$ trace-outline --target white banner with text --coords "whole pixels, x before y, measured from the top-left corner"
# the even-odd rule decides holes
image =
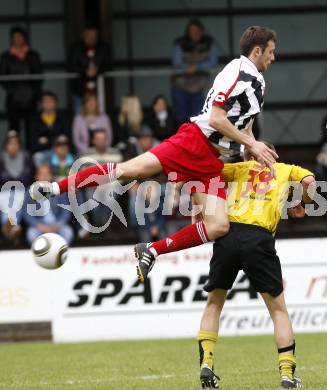
[[[205,305],[206,295],[202,289],[207,279],[208,269],[212,251],[212,245],[208,244],[195,248],[160,257],[151,272],[149,280],[143,285],[137,282],[132,246],[125,246],[70,249],[67,264],[57,273],[53,289],[54,308],[53,333],[55,341],[68,341],[184,337],[194,337],[198,329],[202,311]],[[291,318],[296,332],[310,332],[327,331],[327,255],[325,250],[327,239],[277,240],[277,248],[283,267],[283,274],[286,298]],[[240,272],[232,290],[229,294],[221,319],[221,335],[232,335],[269,334],[273,332],[272,322],[261,298],[251,287],[246,276]]]

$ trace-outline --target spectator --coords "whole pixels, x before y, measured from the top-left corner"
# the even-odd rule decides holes
[[[112,148],[107,146],[107,132],[103,129],[98,129],[93,132],[92,145],[85,154],[83,154],[79,160],[80,163],[84,165],[94,165],[95,163],[104,164],[109,161],[114,162],[120,162],[124,159],[121,153],[118,149]],[[96,189],[97,193],[96,198],[99,203],[98,206],[90,211],[90,216],[95,224],[105,224],[110,216],[111,214],[111,210],[108,206],[109,193],[111,190],[114,195],[118,192],[115,189],[119,186],[119,182],[108,184],[104,184]],[[83,205],[88,199],[92,199],[95,189],[93,188],[87,188],[89,189],[82,190],[77,193],[78,203]],[[79,238],[87,238],[85,229],[81,227],[78,232]]]
[[[28,152],[22,150],[20,140],[17,132],[12,130],[13,131],[9,131],[4,142],[4,151],[0,155],[0,187],[2,188],[0,193],[1,217],[1,226],[4,236],[15,241],[20,237],[22,230],[20,225],[22,217],[22,212],[21,208],[24,200],[24,196],[25,192],[23,188],[3,187],[8,181],[19,181],[26,187],[30,186],[32,179],[32,166],[31,159]],[[15,218],[11,215],[9,215],[9,208],[13,212],[15,208],[15,203],[17,206],[17,212],[14,212]]]
[[[88,150],[82,157],[82,162],[85,158],[85,162],[92,159],[98,162],[96,163],[103,164],[109,161],[114,162],[121,162],[123,159],[121,152],[117,149],[106,146],[108,145],[107,132],[103,129],[98,129],[93,132],[92,146]]]
[[[98,31],[95,27],[86,27],[83,32],[82,39],[71,46],[68,62],[68,67],[69,71],[78,73],[80,77],[74,80],[72,85],[74,97],[74,110],[77,115],[80,111],[82,98],[86,92],[95,92],[96,88],[96,77],[100,74],[109,70],[111,58],[110,57],[110,49],[109,45],[99,40]]]
[[[61,204],[68,204],[68,198],[67,194],[63,194],[56,198],[51,198],[47,200],[49,203],[49,210],[45,216],[32,216],[27,211],[27,207],[24,207],[23,217],[27,227],[26,238],[29,244],[31,244],[35,238],[44,233],[56,233],[65,238],[69,245],[73,239],[73,229],[68,224],[71,218],[71,212],[59,206]],[[35,177],[35,180],[51,182],[53,179],[50,167],[47,165],[38,166]],[[33,203],[29,195],[27,195],[26,204]]]
[[[165,234],[165,218],[162,213],[163,201],[163,195],[165,191],[165,179],[163,175],[159,174],[152,178],[152,179],[160,184],[160,189],[158,192],[158,186],[152,186],[150,190],[148,186],[147,191],[138,183],[142,183],[140,181],[129,190],[129,206],[130,226],[138,231],[137,232],[140,242],[148,242],[162,238]],[[138,136],[137,141],[129,144],[129,150],[128,157],[129,159],[145,152],[155,146],[156,142],[151,131],[148,127],[143,126]],[[144,224],[140,226],[137,216],[137,210],[144,210],[144,204],[154,202],[154,205],[157,201],[160,205],[154,213],[144,215]]]
[[[53,145],[54,139],[61,135],[66,135],[69,139],[71,136],[71,131],[70,126],[64,113],[58,110],[58,98],[53,92],[47,91],[42,93],[41,106],[41,112],[35,115],[31,124],[31,135],[32,141],[30,146],[31,152],[36,153],[34,156],[34,163],[38,166],[43,164]]]
[[[6,92],[6,107],[9,123],[9,129],[14,129],[20,131],[21,127],[21,121],[24,120],[25,136],[25,143],[29,147],[29,141],[30,113],[35,111],[38,99],[40,95],[41,87],[41,80],[23,80],[19,81],[11,81],[1,82]],[[42,66],[39,54],[29,47],[27,35],[26,31],[19,27],[13,27],[10,33],[10,48],[2,54],[0,60],[0,75],[25,75],[42,73]]]
[[[83,154],[87,152],[89,148],[92,144],[92,139],[94,130],[101,129],[105,130],[107,135],[107,142],[106,147],[111,146],[112,142],[112,125],[110,119],[108,115],[104,113],[100,113],[99,109],[96,95],[91,93],[87,93],[84,97],[83,102],[83,106],[81,114],[77,115],[74,120],[73,125],[73,135],[74,145],[78,154]]]
[[[143,117],[143,113],[140,101],[137,96],[126,96],[122,97],[120,111],[118,117],[118,131],[116,135],[116,140],[122,149],[126,148],[129,138],[138,135],[140,131],[142,125]]]
[[[70,169],[74,162],[74,158],[70,150],[70,143],[68,138],[64,135],[59,135],[54,141],[54,145],[52,150],[49,155],[49,158],[47,162],[51,169],[52,174],[55,181],[61,180],[64,177],[69,175]]]
[[[202,109],[205,99],[204,92],[206,89],[209,76],[208,71],[217,66],[218,61],[218,57],[213,38],[205,33],[205,29],[202,23],[198,20],[194,19],[188,23],[185,34],[175,41],[172,60],[174,68],[178,71],[183,71],[183,74],[177,74],[172,77],[172,93],[174,108],[176,112],[179,125],[188,120],[191,116],[199,114]]]
[[[157,140],[162,141],[167,138],[168,138],[176,132],[176,127],[177,127],[174,115],[171,109],[169,108],[167,99],[162,95],[157,95],[154,99],[152,103],[151,109],[147,118],[145,122],[152,130],[154,136]]]

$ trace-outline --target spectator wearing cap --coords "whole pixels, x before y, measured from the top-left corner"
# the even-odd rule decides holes
[[[49,208],[47,212],[44,216],[40,216],[32,215],[26,206],[28,204],[34,203],[33,202],[28,193],[26,199],[26,204],[23,210],[23,218],[27,227],[26,232],[26,238],[29,244],[31,244],[35,238],[44,233],[56,233],[64,237],[69,244],[71,243],[74,237],[73,229],[69,224],[72,215],[71,212],[60,206],[61,204],[69,205],[68,194],[63,194],[58,197],[47,199],[46,202],[49,202]],[[40,181],[53,181],[53,177],[49,165],[42,165],[36,169],[35,180]]]
[[[78,154],[81,155],[87,152],[92,145],[93,132],[98,129],[101,129],[105,131],[107,135],[106,147],[112,146],[112,126],[111,121],[108,115],[99,111],[98,103],[96,95],[91,93],[87,93],[83,99],[83,107],[81,113],[76,116],[73,123],[73,138],[74,146]]]
[[[163,196],[165,192],[165,178],[162,173],[153,177],[152,180],[158,182],[160,186],[155,185],[147,188],[139,185],[143,181],[138,181],[129,191],[129,218],[130,226],[135,229],[138,235],[138,239],[143,242],[147,242],[162,238],[165,234],[165,218],[162,213],[163,201]],[[153,136],[151,129],[147,126],[143,125],[140,130],[136,140],[132,139],[128,147],[128,159],[132,158],[144,153],[149,150],[158,143]],[[155,204],[159,204],[157,210],[150,214],[145,214],[144,219],[144,224],[139,224],[137,213],[138,210],[143,210],[146,202]]]
[[[65,135],[59,135],[54,141],[52,150],[49,155],[47,163],[50,167],[53,177],[55,181],[61,180],[64,177],[68,176],[70,173],[70,169],[74,162],[74,157],[70,150],[70,143],[68,137]]]
[[[71,136],[71,126],[66,116],[62,111],[58,110],[58,98],[52,91],[45,91],[42,95],[40,112],[34,116],[31,125],[31,134],[32,140],[30,145],[31,153],[43,152],[51,150],[54,139],[61,135],[66,135],[69,139]],[[45,153],[39,153],[40,161],[37,165],[42,164],[42,155]]]
[[[145,122],[151,129],[155,138],[160,141],[162,141],[167,138],[173,135],[176,131],[177,124],[173,113],[168,104],[167,98],[163,95],[157,95],[153,100],[151,108]]]
[[[0,154],[0,185],[1,189],[0,196],[0,205],[1,223],[2,231],[6,238],[16,240],[22,231],[20,225],[22,214],[21,206],[24,199],[24,189],[17,187],[13,190],[12,182],[21,182],[26,189],[31,184],[32,178],[32,163],[30,155],[27,151],[22,150],[19,136],[17,132],[12,130],[8,132],[4,142],[4,149]],[[14,208],[15,203],[19,209],[16,214],[16,220],[10,220],[8,212],[10,208]],[[11,183],[9,187],[9,182]]]
[[[88,26],[83,30],[82,39],[74,43],[70,49],[68,61],[68,71],[79,73],[79,78],[72,80],[72,86],[74,97],[74,108],[75,114],[80,113],[82,98],[86,92],[95,92],[96,88],[96,79],[98,75],[107,71],[110,69],[111,58],[109,45],[99,39],[99,31],[93,26]]]
[[[181,74],[177,74],[172,77],[172,89],[173,105],[176,112],[178,124],[188,121],[191,116],[198,115],[202,109],[204,103],[205,97],[204,93],[207,87],[209,76],[208,70],[216,67],[218,63],[218,57],[217,52],[213,38],[206,33],[204,25],[198,19],[193,19],[188,24],[184,35],[174,41],[172,61],[175,70],[183,72]]]
[[[42,80],[21,80],[19,81],[4,81],[1,83],[6,92],[6,110],[8,115],[9,125],[9,129],[21,130],[21,122],[24,121],[25,135],[25,143],[29,147],[29,140],[30,114],[35,111],[38,100],[40,96],[41,86]],[[13,27],[10,32],[10,46],[8,50],[1,54],[0,61],[0,74],[4,76],[23,75],[29,75],[41,73],[43,69],[39,54],[34,50],[30,48],[26,31],[19,27]]]

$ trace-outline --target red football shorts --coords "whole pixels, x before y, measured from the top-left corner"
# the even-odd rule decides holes
[[[168,176],[168,180],[175,182],[188,182],[190,192],[197,192],[216,195],[226,200],[226,193],[224,187],[224,181],[222,171],[224,165],[223,161],[219,159],[219,152],[213,147],[197,125],[193,123],[183,123],[180,127],[175,135],[165,140],[160,144],[150,150],[159,160],[163,168],[163,172]]]

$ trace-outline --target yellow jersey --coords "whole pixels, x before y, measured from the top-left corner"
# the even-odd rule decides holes
[[[312,172],[299,166],[279,163],[274,164],[277,179],[274,179],[269,169],[254,160],[237,163],[226,163],[223,170],[225,182],[228,182],[228,209],[230,222],[235,222],[260,226],[270,231],[274,235],[281,217],[281,213],[288,196],[290,185],[293,181],[293,185],[299,184],[306,176],[314,176]]]

